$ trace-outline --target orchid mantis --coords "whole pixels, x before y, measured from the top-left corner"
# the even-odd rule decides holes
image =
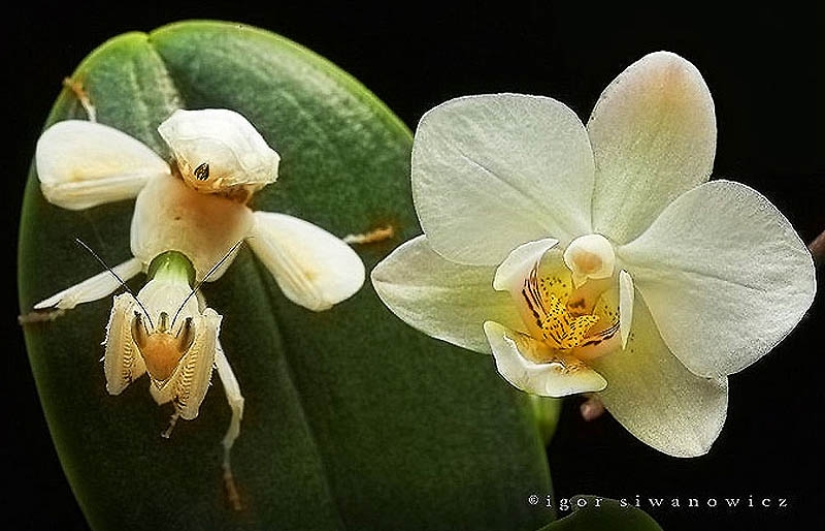
[[[167,162],[142,142],[112,127],[89,121],[72,120],[56,123],[44,132],[37,144],[36,166],[42,192],[48,201],[65,209],[80,210],[115,201],[136,198],[130,233],[131,259],[35,304],[35,310],[64,310],[106,297],[142,272],[148,280],[136,296],[128,292],[115,296],[106,332],[103,362],[107,391],[115,396],[144,374],[148,374],[150,393],[158,404],[173,403],[174,410],[166,437],[178,419],[195,419],[216,368],[233,415],[224,439],[223,473],[230,501],[240,507],[230,464],[230,451],[239,434],[245,399],[220,342],[221,315],[209,306],[198,288],[202,282],[219,280],[233,261],[242,242],[247,244],[272,275],[287,298],[312,311],[323,311],[353,295],[363,285],[365,274],[361,259],[343,240],[308,222],[279,213],[253,212],[246,203],[255,192],[277,180],[280,157],[242,115],[225,109],[177,110],[157,129],[171,150],[172,160]]]

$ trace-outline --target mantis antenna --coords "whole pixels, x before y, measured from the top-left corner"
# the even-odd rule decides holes
[[[154,328],[154,325],[149,314],[149,313],[142,303],[128,286],[103,260],[95,251],[84,242],[78,238],[74,238],[77,243],[86,249],[119,283],[133,298],[137,303],[143,312],[147,319],[151,328]]]
[[[204,276],[200,281],[196,282],[192,289],[185,299],[182,302],[175,313],[169,327],[171,329],[180,313],[186,304],[195,294],[206,281],[240,246],[244,240],[240,240],[231,247],[227,252]]]

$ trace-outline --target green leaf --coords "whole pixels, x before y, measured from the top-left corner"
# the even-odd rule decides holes
[[[244,509],[235,512],[226,501],[221,474],[221,439],[231,417],[221,385],[213,382],[196,420],[179,422],[170,440],[160,438],[172,410],[155,405],[142,378],[117,397],[107,395],[100,358],[111,298],[83,305],[52,321],[25,324],[26,343],[45,414],[65,472],[88,521],[95,530],[164,529],[534,529],[552,516],[525,503],[530,492],[550,492],[547,462],[528,399],[505,384],[495,372],[491,358],[461,351],[417,333],[389,314],[367,283],[357,295],[327,312],[313,313],[290,303],[248,249],[244,249],[223,278],[202,288],[208,302],[223,316],[222,343],[247,401],[241,434],[233,451],[233,466]],[[117,127],[167,155],[155,127],[176,108],[228,107],[245,115],[282,156],[280,179],[253,197],[252,209],[281,212],[306,219],[341,237],[392,224],[397,236],[388,241],[355,247],[369,270],[402,241],[420,233],[409,192],[410,132],[374,95],[332,64],[284,38],[253,28],[219,22],[184,22],[146,34],[132,33],[116,37],[91,54],[72,76],[88,92],[100,122]],[[80,237],[112,265],[130,258],[128,236],[133,200],[77,212],[62,210],[44,201],[32,170],[25,195],[19,253],[20,310],[26,314],[37,301],[99,272],[101,268],[73,240]],[[74,94],[64,89],[48,121],[86,117]]]
[[[563,399],[530,395],[531,404],[533,409],[534,416],[543,441],[546,446],[549,446],[558,424],[563,403]]]
[[[572,510],[571,514],[538,530],[541,531],[662,531],[661,527],[648,515],[643,511],[629,504],[624,504],[619,501],[591,496],[573,496],[567,505]]]

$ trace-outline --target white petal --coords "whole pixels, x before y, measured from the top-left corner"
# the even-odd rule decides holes
[[[249,186],[253,191],[275,181],[278,175],[279,155],[272,150],[260,134],[246,118],[236,112],[224,109],[205,109],[201,110],[176,110],[157,130],[169,146],[178,164],[178,168],[187,184],[198,190],[210,192],[219,192],[240,186]]]
[[[523,284],[532,269],[539,263],[546,252],[558,245],[558,240],[548,238],[542,240],[525,243],[512,251],[496,270],[493,285],[494,289],[520,292]]]
[[[365,279],[365,269],[360,257],[342,240],[317,226],[297,218],[277,213],[255,212],[253,228],[247,241],[254,252],[271,273],[286,296],[295,303],[314,311],[324,310],[350,297],[360,289]]]
[[[108,271],[104,271],[84,281],[58,293],[36,304],[34,308],[39,310],[48,308],[71,309],[79,304],[98,300],[112,293],[122,285],[120,281],[127,281],[142,271],[142,262],[135,257],[112,268],[112,272]],[[120,280],[111,273],[114,272]]]
[[[610,84],[597,102],[587,127],[593,147],[596,165],[596,177],[593,201],[593,229],[620,244],[628,242],[642,232],[670,202],[680,194],[706,181],[711,173],[716,147],[716,126],[714,106],[710,93],[699,71],[688,61],[671,53],[659,52],[648,55],[629,67]]]
[[[167,163],[148,147],[136,139],[116,129],[102,124],[84,121],[71,120],[56,123],[44,132],[38,141],[35,160],[42,191],[48,201],[64,208],[78,210],[101,204],[135,197],[150,178],[171,173]]]
[[[608,380],[608,386],[599,395],[607,409],[631,433],[645,443],[666,454],[679,457],[691,457],[706,454],[719,434],[725,421],[727,408],[727,377],[705,378],[694,375],[669,352],[658,332],[644,301],[638,300],[634,306],[633,327],[626,349],[593,361],[592,365]]]
[[[412,155],[412,187],[415,204],[424,232],[434,250],[451,260],[474,265],[498,265],[517,245],[550,236],[564,242],[590,229],[590,200],[593,184],[593,158],[586,132],[580,120],[569,108],[550,98],[512,94],[463,97],[449,101],[429,111],[418,125]]]
[[[448,261],[433,251],[423,235],[403,244],[374,268],[371,275],[373,285],[378,295],[387,307],[409,325],[431,336],[474,351],[490,353],[490,346],[483,329],[484,321],[495,319],[515,328],[522,328],[521,319],[510,296],[506,293],[495,291],[492,286],[494,268],[490,266],[469,266]]]
[[[639,291],[644,298],[668,347],[694,373],[705,376],[734,373],[746,367],[768,352],[792,330],[812,303],[816,288],[815,271],[811,255],[788,221],[766,198],[744,185],[726,181],[713,181],[686,193],[673,202],[641,237],[618,250]]]
[[[483,325],[492,349],[498,371],[509,383],[526,392],[542,396],[559,397],[580,393],[600,391],[605,388],[606,381],[600,374],[572,357],[566,357],[558,351],[553,352],[546,345],[535,340],[531,337],[489,320]],[[557,361],[538,363],[529,358],[541,358],[546,359],[558,355]]]
[[[620,325],[620,334],[622,342],[622,349],[626,348],[632,324],[634,296],[634,287],[632,277],[626,271],[622,270],[619,275],[620,299],[619,305]]]

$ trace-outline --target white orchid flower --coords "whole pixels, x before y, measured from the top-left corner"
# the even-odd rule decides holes
[[[512,94],[473,96],[448,101],[425,114],[417,128],[412,157],[412,189],[424,235],[403,244],[373,270],[372,281],[383,302],[406,323],[432,336],[475,351],[493,354],[499,374],[518,388],[537,395],[557,397],[596,391],[608,410],[638,439],[667,454],[684,457],[705,454],[722,429],[727,409],[727,377],[759,360],[791,331],[811,305],[816,287],[812,257],[785,217],[764,197],[745,185],[723,180],[709,181],[717,142],[713,98],[696,67],[673,53],[659,52],[645,57],[625,70],[602,94],[586,127],[568,107],[550,98]]]

